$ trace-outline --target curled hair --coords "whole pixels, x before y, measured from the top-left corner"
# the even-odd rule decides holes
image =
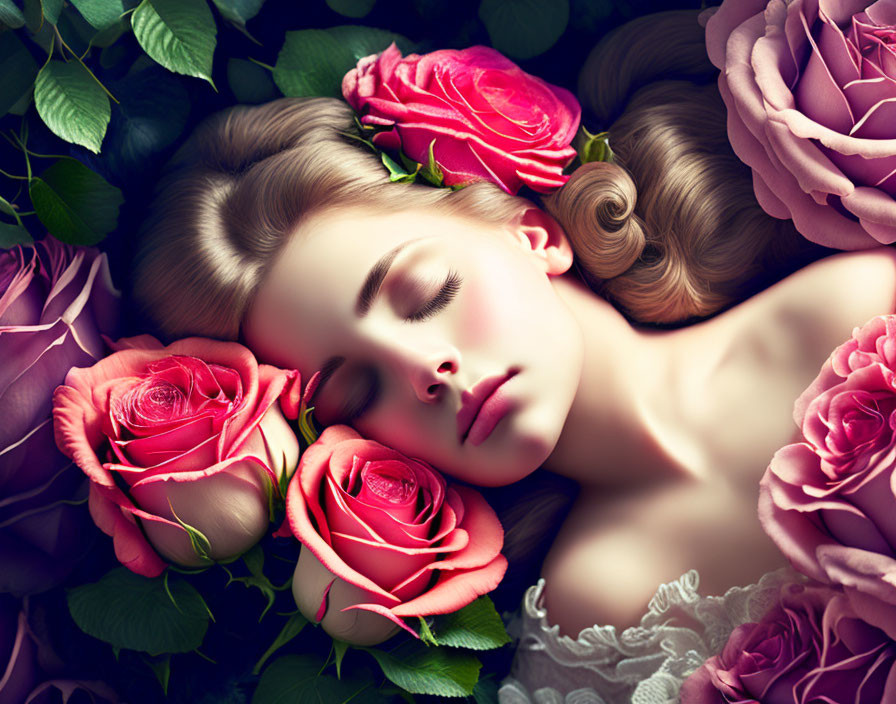
[[[760,209],[753,192],[751,172],[732,152],[727,136],[725,108],[714,82],[715,70],[706,57],[703,30],[692,11],[675,11],[642,17],[615,30],[593,50],[583,70],[579,87],[584,107],[602,129],[608,125],[615,164],[583,164],[560,191],[544,199],[544,205],[566,230],[586,280],[631,317],[642,322],[675,323],[712,314],[745,298],[826,251],[802,239],[790,221],[776,220]]]
[[[283,98],[260,106],[237,106],[212,116],[202,123],[169,162],[142,230],[141,247],[135,260],[134,295],[143,312],[165,337],[198,335],[237,340],[242,320],[261,281],[281,248],[305,218],[324,209],[363,205],[382,213],[401,208],[438,208],[442,212],[498,223],[509,222],[527,203],[487,183],[476,184],[457,192],[414,184],[393,184],[378,156],[362,143],[352,109],[341,100],[326,98]]]

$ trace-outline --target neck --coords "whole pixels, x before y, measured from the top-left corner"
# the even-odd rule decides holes
[[[609,304],[574,278],[558,277],[554,282],[555,288],[577,319],[583,332],[585,350],[581,381],[557,444],[544,465],[547,469],[589,485],[614,485],[681,476],[689,464],[685,443],[675,443],[677,432],[674,385],[677,353],[670,337],[674,333],[635,329]]]

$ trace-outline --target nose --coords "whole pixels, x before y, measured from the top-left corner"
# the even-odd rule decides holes
[[[422,353],[415,354],[410,352],[407,359],[409,380],[418,399],[426,403],[433,403],[439,400],[444,394],[446,389],[450,383],[449,378],[458,372],[459,365],[459,354],[451,347],[436,352]]]

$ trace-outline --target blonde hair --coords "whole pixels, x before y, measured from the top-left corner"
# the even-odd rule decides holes
[[[443,212],[498,223],[508,223],[527,203],[488,183],[476,184],[456,193],[423,185],[392,182],[378,155],[361,143],[352,108],[340,100],[325,98],[284,98],[259,106],[238,106],[214,115],[201,124],[169,162],[142,230],[141,245],[135,260],[134,295],[140,307],[162,334],[172,338],[195,335],[237,340],[242,320],[269,265],[302,220],[322,209],[364,205],[384,211],[413,207],[438,208]]]
[[[564,187],[544,200],[545,207],[564,227],[588,282],[632,318],[641,322],[672,323],[710,315],[748,296],[825,252],[798,235],[790,220],[776,220],[762,211],[753,194],[751,171],[735,156],[728,143],[725,108],[714,82],[716,71],[706,57],[703,28],[697,22],[695,11],[672,11],[644,17],[622,26],[594,48],[582,72],[579,89],[583,107],[601,127],[609,126],[610,144],[616,155],[615,163],[590,163],[579,168]]]

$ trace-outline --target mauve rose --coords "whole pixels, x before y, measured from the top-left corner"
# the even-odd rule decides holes
[[[794,417],[802,431],[804,442],[789,445],[776,452],[760,484],[759,517],[765,530],[798,570],[819,581],[842,586],[857,611],[896,638],[896,426],[896,376],[891,363],[896,359],[896,316],[880,316],[854,331],[853,337],[833,351],[816,379],[795,403]]]
[[[105,683],[61,678],[50,678],[41,668],[39,653],[42,646],[29,627],[27,615],[17,601],[6,595],[0,595],[0,669],[0,704],[64,704],[77,691],[84,693],[94,704],[113,703],[120,700]]]
[[[359,645],[372,645],[387,639],[401,627],[411,631],[401,618],[454,612],[496,587],[503,577],[508,562],[500,553],[503,542],[503,529],[490,505],[474,490],[459,486],[447,486],[441,475],[424,462],[408,458],[374,441],[364,440],[348,426],[331,426],[303,453],[296,480],[290,484],[287,496],[287,516],[292,533],[303,543],[293,582],[293,592],[299,609],[307,618],[319,623],[332,637]]]
[[[116,556],[128,569],[146,576],[157,576],[167,566],[161,556],[180,565],[199,566],[209,563],[182,523],[203,533],[209,544],[202,547],[212,561],[235,557],[252,547],[264,534],[269,524],[270,501],[284,475],[292,472],[298,462],[298,442],[280,410],[296,418],[300,383],[298,373],[262,364],[241,344],[191,337],[166,346],[146,335],[118,341],[119,351],[87,369],[73,369],[53,395],[56,443],[90,478],[90,511],[96,524],[114,539]]]
[[[386,129],[375,134],[372,141],[380,148],[403,151],[405,155],[424,165],[428,164],[430,145],[434,143],[432,155],[444,174],[444,185],[455,186],[489,180],[513,195],[524,185],[544,194],[562,186],[569,179],[561,171],[577,154],[570,144],[576,134],[582,109],[572,93],[526,73],[494,49],[477,45],[463,50],[441,50],[420,56],[413,54],[403,58],[394,44],[380,54],[366,57],[342,79],[343,96],[361,116],[361,124]]]
[[[896,643],[881,630],[859,618],[846,598],[839,591],[817,586],[790,585],[782,590],[781,603],[771,608],[759,623],[747,623],[733,630],[720,656],[711,657],[683,683],[680,694],[682,704],[723,704],[735,702],[742,704],[812,704],[823,702],[883,703],[896,701]]]
[[[753,169],[755,193],[764,210],[775,217],[792,218],[796,227],[808,240],[839,249],[860,249],[896,241],[896,26],[896,0],[837,0],[726,0],[705,26],[710,60],[722,70],[718,86],[728,107],[728,134],[735,153]]]
[[[91,365],[105,354],[101,334],[114,335],[118,324],[119,294],[111,282],[106,255],[95,249],[68,246],[49,237],[32,245],[0,251],[0,443],[0,590],[21,594],[42,591],[61,581],[82,556],[93,534],[86,508],[75,503],[87,497],[84,477],[54,445],[51,414],[52,392],[73,366]]]

